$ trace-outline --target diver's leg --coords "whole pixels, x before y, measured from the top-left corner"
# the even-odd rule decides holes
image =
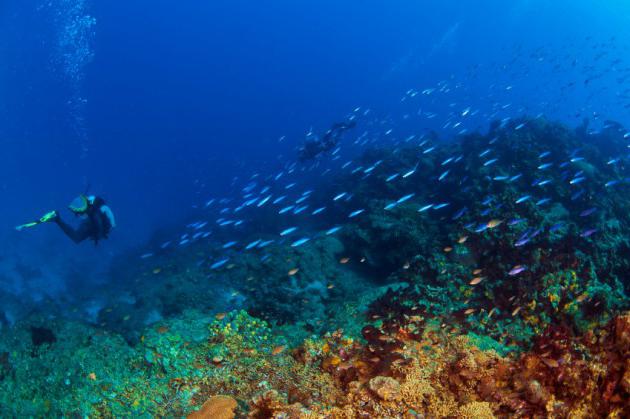
[[[55,220],[55,222],[68,237],[73,241],[78,244],[84,240],[88,237],[87,230],[83,225],[76,230],[70,225],[66,223],[58,216]]]

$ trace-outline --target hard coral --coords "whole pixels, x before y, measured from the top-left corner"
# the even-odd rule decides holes
[[[231,419],[235,417],[235,409],[237,408],[237,404],[236,400],[228,396],[222,396],[214,396],[209,399],[202,405],[201,409],[188,415],[186,419]]]
[[[375,393],[379,398],[385,401],[396,401],[402,398],[400,383],[393,378],[389,377],[378,376],[371,379],[369,383],[369,387],[371,391]]]

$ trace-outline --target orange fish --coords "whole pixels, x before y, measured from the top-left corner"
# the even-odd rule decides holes
[[[472,285],[476,285],[483,281],[484,277],[476,277],[472,279],[469,284]]]
[[[463,236],[459,238],[458,241],[459,244],[462,244],[466,242],[468,238],[468,236]]]
[[[503,222],[502,220],[494,219],[492,220],[490,220],[487,224],[487,228],[492,229],[502,224]]]
[[[470,309],[466,309],[464,312],[465,315],[469,315],[475,312],[475,309],[473,308],[468,308]]]
[[[286,347],[287,346],[283,345],[281,346],[277,346],[273,348],[272,352],[271,352],[273,356],[279,355],[280,354],[285,351]]]
[[[479,275],[482,271],[482,269],[476,269],[473,271],[473,275]]]
[[[215,315],[215,319],[217,320],[221,320],[225,318],[227,314],[225,313],[218,313]]]
[[[580,303],[581,302],[582,302],[588,298],[588,296],[585,292],[584,294],[582,294],[576,298],[576,302]]]
[[[295,269],[292,269],[288,271],[288,275],[291,276],[295,275],[299,270],[298,268],[293,268]]]
[[[521,310],[521,307],[520,306],[518,307],[513,311],[511,315],[514,316]]]
[[[350,259],[346,257],[342,258],[341,258],[339,262],[342,264],[344,264],[348,263]]]
[[[452,251],[453,249],[452,247],[448,246],[444,248],[444,250],[443,248],[444,252],[448,253]]]

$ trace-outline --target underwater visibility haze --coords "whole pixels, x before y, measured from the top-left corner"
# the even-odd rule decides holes
[[[630,417],[630,5],[621,0],[339,1],[186,1],[6,0],[0,3],[0,152],[0,416],[7,417],[371,418]]]

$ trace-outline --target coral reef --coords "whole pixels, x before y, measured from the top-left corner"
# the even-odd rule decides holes
[[[252,244],[272,233],[241,227],[234,238],[220,231],[209,238],[175,246],[157,244],[154,258],[133,254],[118,261],[111,275],[118,279],[102,291],[104,303],[93,308],[93,324],[34,313],[4,330],[0,340],[0,412],[1,416],[112,417],[390,418],[445,417],[479,418],[502,417],[627,417],[630,413],[630,319],[628,294],[630,261],[628,184],[618,164],[608,164],[607,157],[624,152],[626,145],[614,125],[593,136],[539,119],[493,125],[487,135],[473,134],[442,145],[431,158],[410,147],[369,150],[361,163],[372,172],[344,173],[312,193],[314,202],[339,190],[354,191],[352,209],[345,201],[330,210],[330,220],[360,206],[370,211],[346,224],[336,236],[321,234],[321,220],[300,228],[311,229],[309,246],[294,246],[284,238],[246,253],[226,248],[229,239]],[[402,167],[420,167],[428,173],[453,156],[463,156],[446,181],[429,182],[415,196],[415,204],[398,198],[410,192],[414,181],[405,178],[395,184],[383,179]],[[580,148],[571,171],[545,172],[545,185],[537,178],[542,153],[569,154]],[[506,176],[517,174],[524,184],[542,188],[553,201],[529,202]],[[277,232],[281,227],[265,209],[257,225]],[[419,212],[418,203],[448,203],[450,211]],[[478,157],[491,141],[497,162],[487,165]],[[577,169],[592,180],[576,188],[567,181]],[[218,269],[213,261],[225,259]]]

